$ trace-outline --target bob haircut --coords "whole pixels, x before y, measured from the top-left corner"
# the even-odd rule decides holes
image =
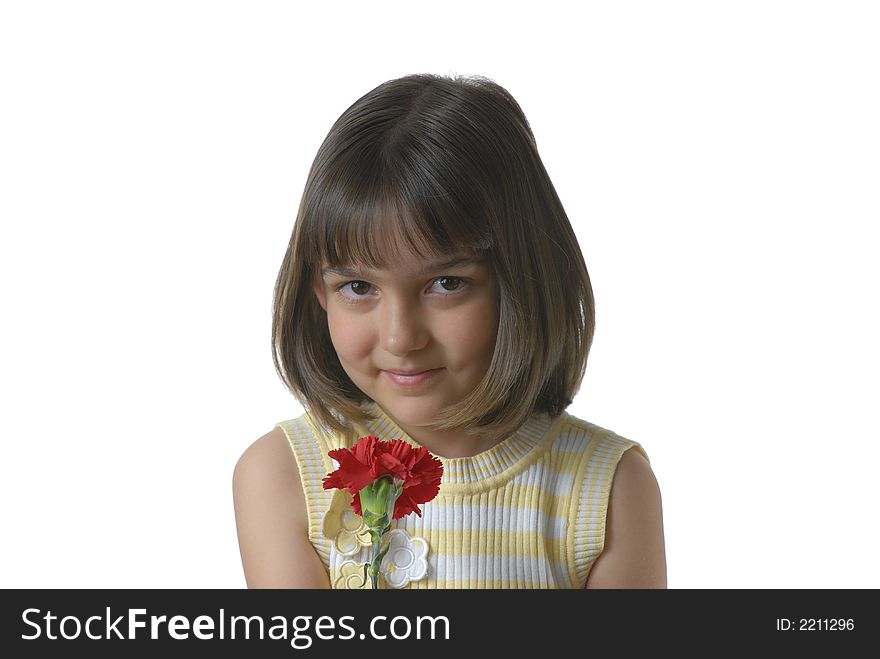
[[[335,122],[320,147],[308,175],[292,235],[275,284],[272,317],[273,363],[278,374],[320,432],[335,431],[355,436],[347,419],[362,424],[374,418],[365,405],[371,400],[347,377],[331,341],[326,312],[319,304],[313,286],[323,267],[356,266],[386,270],[402,247],[427,260],[456,253],[485,258],[494,271],[500,294],[499,322],[491,364],[481,383],[464,399],[440,411],[432,428],[444,430],[459,429],[473,436],[510,437],[532,414],[545,413],[555,418],[571,403],[584,375],[595,326],[594,300],[588,272],[575,234],[539,156],[533,133],[518,103],[505,89],[486,77],[415,74],[384,82],[358,99]]]

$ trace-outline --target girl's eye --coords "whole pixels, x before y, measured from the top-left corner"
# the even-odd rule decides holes
[[[347,303],[357,303],[364,298],[368,297],[369,291],[372,285],[367,282],[359,280],[353,280],[340,285],[335,290],[338,295]],[[443,276],[435,279],[433,283],[439,283],[440,288],[435,290],[442,290],[447,292],[438,294],[441,297],[450,297],[460,293],[467,285],[466,280],[459,277]],[[348,288],[352,294],[347,296],[343,291]]]
[[[336,290],[340,290],[346,286],[352,286],[351,290],[355,293],[356,296],[361,296],[365,294],[370,285],[366,282],[360,281],[354,281],[346,284]]]
[[[458,277],[444,276],[434,280],[441,283],[443,290],[452,293],[456,293],[464,288],[466,283],[464,279]]]

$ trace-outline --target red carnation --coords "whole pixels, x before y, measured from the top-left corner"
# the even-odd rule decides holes
[[[425,503],[435,498],[438,493],[443,470],[442,462],[431,455],[425,447],[414,448],[404,440],[394,439],[383,441],[372,434],[358,439],[352,449],[341,448],[329,451],[328,455],[338,461],[340,467],[323,478],[323,489],[344,488],[353,495],[352,508],[356,514],[363,515],[360,499],[360,490],[384,476],[389,476],[404,488],[394,504],[393,519],[398,519],[413,512],[422,516],[418,504]]]

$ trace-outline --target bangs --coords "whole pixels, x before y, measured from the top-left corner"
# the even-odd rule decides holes
[[[396,185],[388,181],[380,182],[373,180],[369,186],[342,185],[326,190],[321,203],[316,204],[309,219],[311,244],[307,249],[313,254],[315,267],[359,266],[374,269],[384,269],[398,261],[402,253],[411,252],[419,259],[430,260],[454,254],[480,257],[492,247],[488,225],[477,221],[475,215],[456,198],[443,190],[426,189],[426,185]]]

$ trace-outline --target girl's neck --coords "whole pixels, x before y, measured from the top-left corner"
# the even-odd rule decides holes
[[[501,440],[496,438],[472,437],[463,432],[451,431],[439,434],[435,433],[426,436],[422,433],[410,434],[412,439],[438,457],[449,459],[471,457],[488,450],[497,445]]]
[[[409,426],[401,423],[376,404],[375,410],[396,426],[412,440],[421,446],[426,448],[437,457],[450,459],[472,457],[485,451],[489,450],[501,442],[503,438],[487,436],[472,436],[461,430],[434,430],[429,427]]]

